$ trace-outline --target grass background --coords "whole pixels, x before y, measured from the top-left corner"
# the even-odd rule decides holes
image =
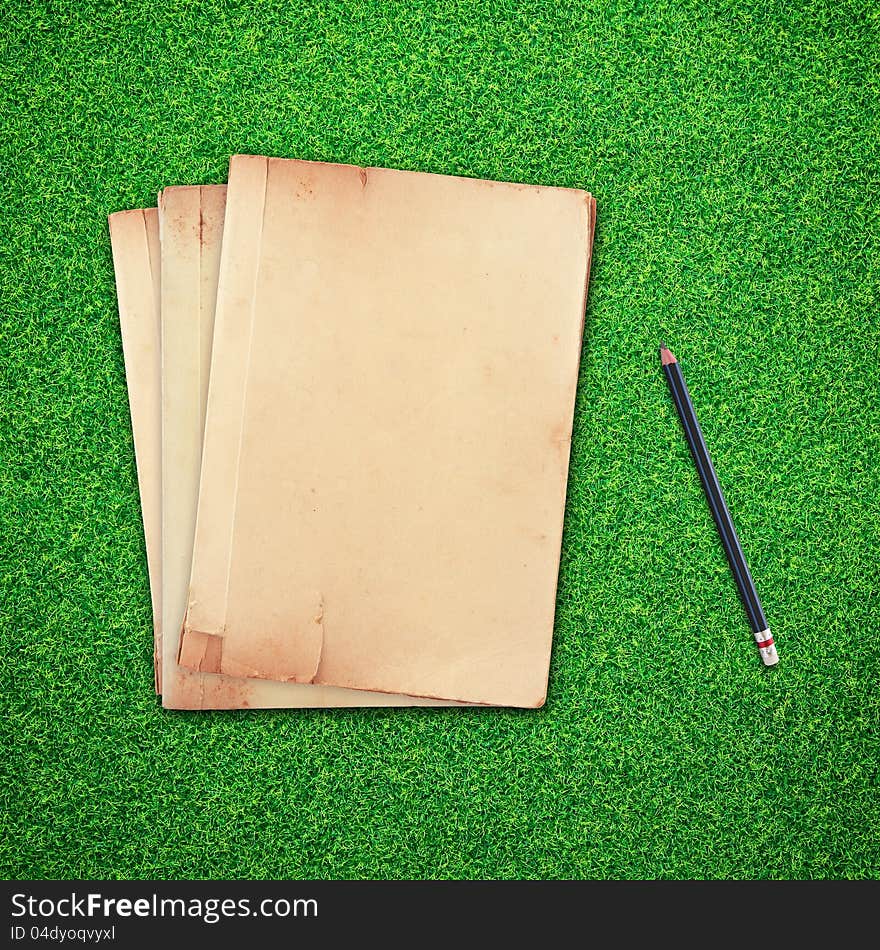
[[[877,4],[844,0],[618,3],[499,0],[487,3],[262,2],[140,3],[5,0],[0,48],[0,288],[0,452],[0,622],[3,688],[0,869],[9,877],[877,877],[880,870],[880,613],[880,320],[880,66]],[[599,220],[576,416],[549,702],[542,711],[332,711],[186,715],[162,713],[152,694],[150,609],[106,214],[153,203],[161,185],[224,182],[229,153],[242,151],[582,187],[598,196]],[[679,354],[780,648],[779,668],[762,669],[659,369],[655,347],[664,339]]]

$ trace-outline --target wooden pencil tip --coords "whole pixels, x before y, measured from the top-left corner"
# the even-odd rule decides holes
[[[660,353],[661,363],[663,366],[678,362],[674,354],[664,345],[660,345]]]

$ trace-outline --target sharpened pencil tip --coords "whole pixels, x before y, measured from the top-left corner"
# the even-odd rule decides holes
[[[664,344],[660,346],[660,353],[661,363],[663,366],[678,362],[674,354]]]

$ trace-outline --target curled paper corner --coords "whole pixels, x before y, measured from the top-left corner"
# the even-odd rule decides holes
[[[222,673],[230,676],[271,680],[287,683],[310,684],[316,679],[324,651],[324,598],[320,592],[300,593],[298,602],[290,612],[291,616],[264,626],[264,639],[254,647],[248,643],[243,651],[234,639],[227,639],[227,632],[235,621],[228,621],[217,634],[194,629],[188,625],[188,612],[181,629],[178,663],[183,667],[201,673]]]
[[[178,663],[182,666],[202,673],[219,673],[222,669],[223,647],[223,639],[222,635],[187,629],[185,620],[181,631]]]

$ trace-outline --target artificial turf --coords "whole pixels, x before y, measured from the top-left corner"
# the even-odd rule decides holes
[[[3,689],[0,870],[8,877],[877,877],[880,872],[880,602],[880,314],[880,66],[877,4],[865,2],[519,2],[144,2],[6,0],[0,33],[1,287],[0,639]],[[575,423],[549,700],[541,711],[364,711],[174,714],[161,711],[152,692],[150,605],[106,214],[153,204],[162,185],[223,182],[232,152],[250,152],[588,188],[599,199],[598,226]],[[656,347],[663,340],[678,353],[780,650],[779,667],[762,668],[660,371]]]

